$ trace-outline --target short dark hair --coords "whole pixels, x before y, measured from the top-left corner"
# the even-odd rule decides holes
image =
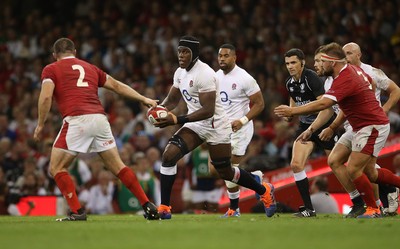
[[[328,179],[325,177],[317,177],[315,180],[315,184],[321,192],[322,191],[327,192],[328,190]]]
[[[229,49],[232,51],[236,51],[235,45],[234,47],[232,44],[227,44],[229,43],[225,44],[224,44],[220,46],[220,49],[224,48]]]
[[[305,56],[303,51],[301,49],[295,48],[293,48],[289,50],[285,53],[284,57],[286,57],[297,56],[299,60],[305,60]]]
[[[328,55],[335,57],[340,60],[346,58],[346,55],[342,48],[342,46],[337,43],[333,42],[324,46],[324,48],[320,51],[327,54]]]
[[[317,55],[315,54],[322,53],[320,52],[324,49],[325,45],[322,45],[320,46],[316,49],[314,54]]]
[[[75,46],[73,41],[67,38],[60,38],[54,43],[53,48],[53,52],[57,54],[62,53],[73,53],[75,50]]]

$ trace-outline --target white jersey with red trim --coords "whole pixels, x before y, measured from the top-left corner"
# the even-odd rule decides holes
[[[199,93],[210,92],[215,91],[216,93],[215,111],[213,117],[200,121],[196,121],[208,127],[213,127],[220,126],[228,122],[225,112],[222,106],[221,101],[219,94],[219,87],[218,80],[214,71],[211,67],[199,60],[198,60],[192,68],[188,71],[185,69],[179,68],[175,71],[173,83],[173,87],[178,88],[180,91],[187,105],[188,109],[188,114],[192,113],[198,110],[202,107],[199,100]]]
[[[228,117],[231,121],[239,119],[245,115],[250,111],[250,101],[249,97],[254,94],[260,91],[260,89],[255,79],[248,73],[243,69],[236,65],[229,73],[225,74],[221,69],[216,72],[217,77],[219,82],[220,92],[221,101],[224,108]]]

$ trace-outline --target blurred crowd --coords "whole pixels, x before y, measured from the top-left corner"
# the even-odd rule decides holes
[[[225,43],[231,43],[237,47],[237,63],[251,74],[257,81],[264,95],[266,106],[264,111],[255,122],[255,134],[248,149],[245,162],[249,170],[269,170],[288,165],[296,122],[286,123],[273,115],[272,108],[279,104],[288,102],[288,96],[284,84],[287,74],[283,55],[289,48],[298,47],[307,55],[306,66],[313,69],[313,52],[319,45],[334,41],[342,44],[353,41],[359,44],[363,52],[363,61],[381,69],[396,83],[400,83],[400,1],[362,0],[303,1],[299,0],[242,0],[235,1],[221,0],[156,0],[140,1],[118,0],[65,0],[53,1],[27,0],[3,0],[0,4],[0,200],[0,213],[6,213],[6,204],[17,202],[16,195],[46,195],[59,194],[52,179],[47,172],[51,147],[62,121],[54,104],[46,125],[43,140],[36,144],[31,138],[37,122],[37,102],[41,84],[40,80],[42,67],[54,61],[51,52],[51,45],[60,37],[72,38],[77,48],[77,56],[92,63],[148,97],[163,100],[172,83],[173,73],[178,66],[176,55],[177,42],[180,36],[187,34],[196,36],[201,42],[201,59],[217,70],[217,53],[219,46]],[[160,129],[153,127],[146,119],[146,106],[121,98],[103,88],[99,93],[102,103],[109,118],[118,148],[125,163],[137,173],[146,191],[155,203],[159,198],[157,178],[160,166],[160,155],[175,127]],[[135,211],[132,199],[116,180],[103,170],[103,165],[95,155],[80,157],[69,169],[75,177],[82,201],[92,213],[126,212]],[[400,131],[399,112],[397,106],[390,114],[393,133]],[[192,162],[189,157],[182,165]]]

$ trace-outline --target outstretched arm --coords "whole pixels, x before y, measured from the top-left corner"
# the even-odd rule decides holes
[[[142,95],[127,85],[117,80],[110,76],[108,76],[106,81],[104,85],[104,88],[111,90],[120,95],[140,102],[149,107],[153,107],[157,106],[157,101],[146,97]]]
[[[309,127],[302,133],[299,136],[296,140],[297,141],[305,142],[308,141],[313,133],[320,128],[331,118],[334,113],[334,110],[331,108],[327,108],[327,109],[320,111],[317,117]]]
[[[323,97],[319,99],[311,102],[305,105],[294,107],[290,107],[285,105],[281,105],[275,108],[274,111],[275,114],[280,117],[289,117],[298,115],[302,115],[314,113],[325,109],[335,104],[336,102],[328,98],[324,97]]]

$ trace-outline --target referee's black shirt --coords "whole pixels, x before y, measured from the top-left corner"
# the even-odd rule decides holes
[[[304,69],[301,76],[299,81],[296,81],[291,75],[286,81],[286,88],[290,96],[293,100],[295,102],[296,106],[300,106],[316,100],[318,96],[323,95],[325,92],[324,87],[324,83],[320,77],[313,71],[309,69],[305,68]],[[312,114],[308,115],[304,115],[300,116],[299,117],[300,122],[307,124],[311,124],[316,118],[318,114]]]

